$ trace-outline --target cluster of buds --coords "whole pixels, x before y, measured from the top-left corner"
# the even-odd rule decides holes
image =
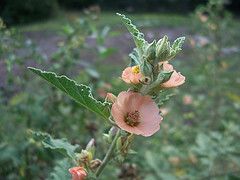
[[[94,171],[100,166],[102,162],[98,159],[94,159],[95,151],[95,140],[93,139],[91,139],[88,143],[85,149],[82,150],[81,153],[77,154],[77,162],[78,166],[74,167],[69,169],[70,174],[71,172],[72,178],[74,180],[84,180],[88,175],[87,170],[92,172],[93,171]]]
[[[172,46],[171,46],[167,36],[162,37],[158,42],[154,41],[150,43],[145,42],[145,48],[141,49],[134,48],[136,49],[130,54],[131,60],[131,66],[125,69],[122,74],[122,79],[127,83],[133,85],[132,88],[133,91],[140,92],[144,95],[148,94],[151,95],[157,94],[161,89],[177,87],[185,82],[185,77],[179,73],[174,70],[173,66],[169,64],[169,61],[176,56],[176,54],[180,51],[185,38],[183,37],[179,38],[175,40]]]

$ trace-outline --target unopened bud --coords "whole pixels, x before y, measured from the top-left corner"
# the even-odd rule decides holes
[[[116,134],[118,130],[118,128],[114,126],[112,128],[111,126],[111,130],[110,128],[108,135],[109,133],[109,136],[114,137]]]
[[[87,151],[88,150],[82,150],[80,154],[79,153],[78,161],[81,163],[85,163],[90,162],[93,158],[92,153]]]
[[[140,65],[140,69],[141,73],[145,76],[151,76],[152,74],[152,66],[148,61],[144,60],[144,62]]]
[[[95,140],[92,138],[88,143],[86,147],[86,151],[90,152],[92,155],[93,157],[95,153]]]
[[[169,55],[170,55],[171,50],[170,43],[168,40],[168,38],[169,37],[165,36],[157,42],[156,47],[157,45],[156,50],[156,55],[158,60],[161,61],[165,61],[167,60]]]
[[[144,54],[144,55],[146,59],[149,63],[153,64],[156,56],[156,41],[154,40],[153,42],[147,45],[146,50]]]
[[[102,161],[98,159],[95,159],[91,161],[90,164],[90,168],[93,169],[97,169],[102,163]]]

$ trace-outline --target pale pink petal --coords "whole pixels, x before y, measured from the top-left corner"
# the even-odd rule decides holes
[[[122,73],[122,77],[123,81],[129,84],[136,84],[140,83],[140,79],[142,78],[142,74],[139,72],[140,73],[135,73],[132,71],[132,67],[127,67]]]
[[[117,125],[122,129],[130,133],[134,133],[134,134],[146,136],[150,136],[157,132],[159,130],[161,121],[162,121],[162,117],[160,115],[158,107],[154,101],[152,100],[150,96],[143,96],[139,93],[133,92],[121,92],[118,96],[116,101],[112,106],[111,112],[114,119]],[[130,113],[135,112],[135,111],[139,112],[139,116],[138,120],[139,124],[132,126],[128,125],[125,121],[126,116]]]
[[[131,67],[127,67],[122,73],[122,77],[123,81],[125,81],[127,83],[131,83],[130,79],[132,79],[130,77],[132,73],[132,68]]]
[[[178,73],[175,71],[174,71],[171,76],[169,80],[161,85],[163,87],[167,88],[171,88],[179,86],[183,84],[184,82],[185,84],[185,78],[179,71]]]
[[[174,70],[173,66],[166,61],[164,62],[163,63],[163,70],[170,71]]]
[[[113,116],[116,123],[120,128],[130,133],[133,133],[139,135],[140,133],[140,131],[139,130],[128,125],[124,122],[125,114],[123,114],[120,108],[117,104],[113,104],[112,107],[112,111],[111,109],[112,116]]]

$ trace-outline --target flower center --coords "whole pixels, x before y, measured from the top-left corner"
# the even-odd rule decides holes
[[[132,68],[132,72],[135,74],[141,73],[140,72],[140,68],[138,64],[137,66],[133,66]]]
[[[139,116],[139,111],[135,110],[137,111],[127,113],[127,115],[126,115],[124,120],[126,124],[132,127],[133,127],[137,126],[140,122],[139,123],[140,114]]]

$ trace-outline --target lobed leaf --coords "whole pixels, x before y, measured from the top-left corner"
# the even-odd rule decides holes
[[[78,103],[86,108],[91,111],[95,113],[105,119],[108,119],[110,115],[110,103],[106,102],[102,102],[95,99],[94,98],[91,92],[91,88],[87,86],[82,84],[78,84],[74,81],[63,75],[58,77],[55,73],[51,72],[42,71],[42,70],[31,67],[29,67],[30,70],[44,79],[59,89],[67,94]]]

